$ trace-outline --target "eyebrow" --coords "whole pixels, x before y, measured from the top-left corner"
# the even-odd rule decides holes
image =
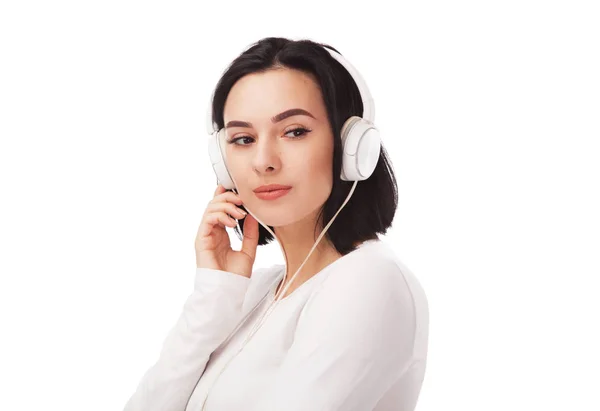
[[[293,108],[278,114],[271,118],[271,123],[276,123],[281,121],[289,117],[297,115],[303,115],[311,117],[316,119],[311,113],[303,109],[299,108]],[[243,121],[238,121],[234,120],[228,122],[225,127],[227,128],[234,127],[246,127],[250,128],[253,127],[252,123]]]

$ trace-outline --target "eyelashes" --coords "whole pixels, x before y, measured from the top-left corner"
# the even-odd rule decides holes
[[[313,130],[302,127],[298,127],[287,131],[285,134],[300,132],[302,133],[299,135],[295,135],[292,137],[288,137],[291,139],[300,139],[304,137],[304,136]],[[245,139],[249,139],[253,140],[254,139],[250,136],[245,135],[247,136],[239,136],[235,138],[231,139],[227,141],[227,144],[232,144],[242,146],[247,145],[249,144],[237,144],[237,141],[240,140]]]

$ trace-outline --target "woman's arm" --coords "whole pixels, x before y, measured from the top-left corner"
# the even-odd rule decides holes
[[[261,400],[249,408],[253,411],[304,411],[308,410],[331,411],[371,411],[390,387],[408,370],[415,359],[413,353],[418,311],[415,307],[411,289],[398,266],[392,261],[376,261],[359,264],[350,271],[332,273],[308,302],[300,317],[293,343],[273,383],[261,396]]]
[[[157,362],[145,372],[136,390],[126,404],[124,411],[183,411],[192,392],[204,371],[210,355],[227,337],[242,318],[242,305],[250,282],[250,278],[220,270],[201,268],[197,268],[194,283],[194,290],[185,303],[180,317],[165,339]]]

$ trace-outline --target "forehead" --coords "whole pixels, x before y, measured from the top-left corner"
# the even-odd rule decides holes
[[[312,112],[316,117],[325,111],[320,89],[312,75],[296,70],[284,68],[258,73],[253,73],[245,76],[238,80],[231,89],[227,97],[224,108],[224,115],[225,123],[229,120],[239,120],[266,119],[286,109],[298,107]]]

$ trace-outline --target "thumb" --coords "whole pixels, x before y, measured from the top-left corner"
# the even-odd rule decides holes
[[[244,220],[243,232],[244,236],[243,237],[241,251],[251,257],[252,261],[255,259],[259,236],[258,222],[252,215],[248,213]]]

